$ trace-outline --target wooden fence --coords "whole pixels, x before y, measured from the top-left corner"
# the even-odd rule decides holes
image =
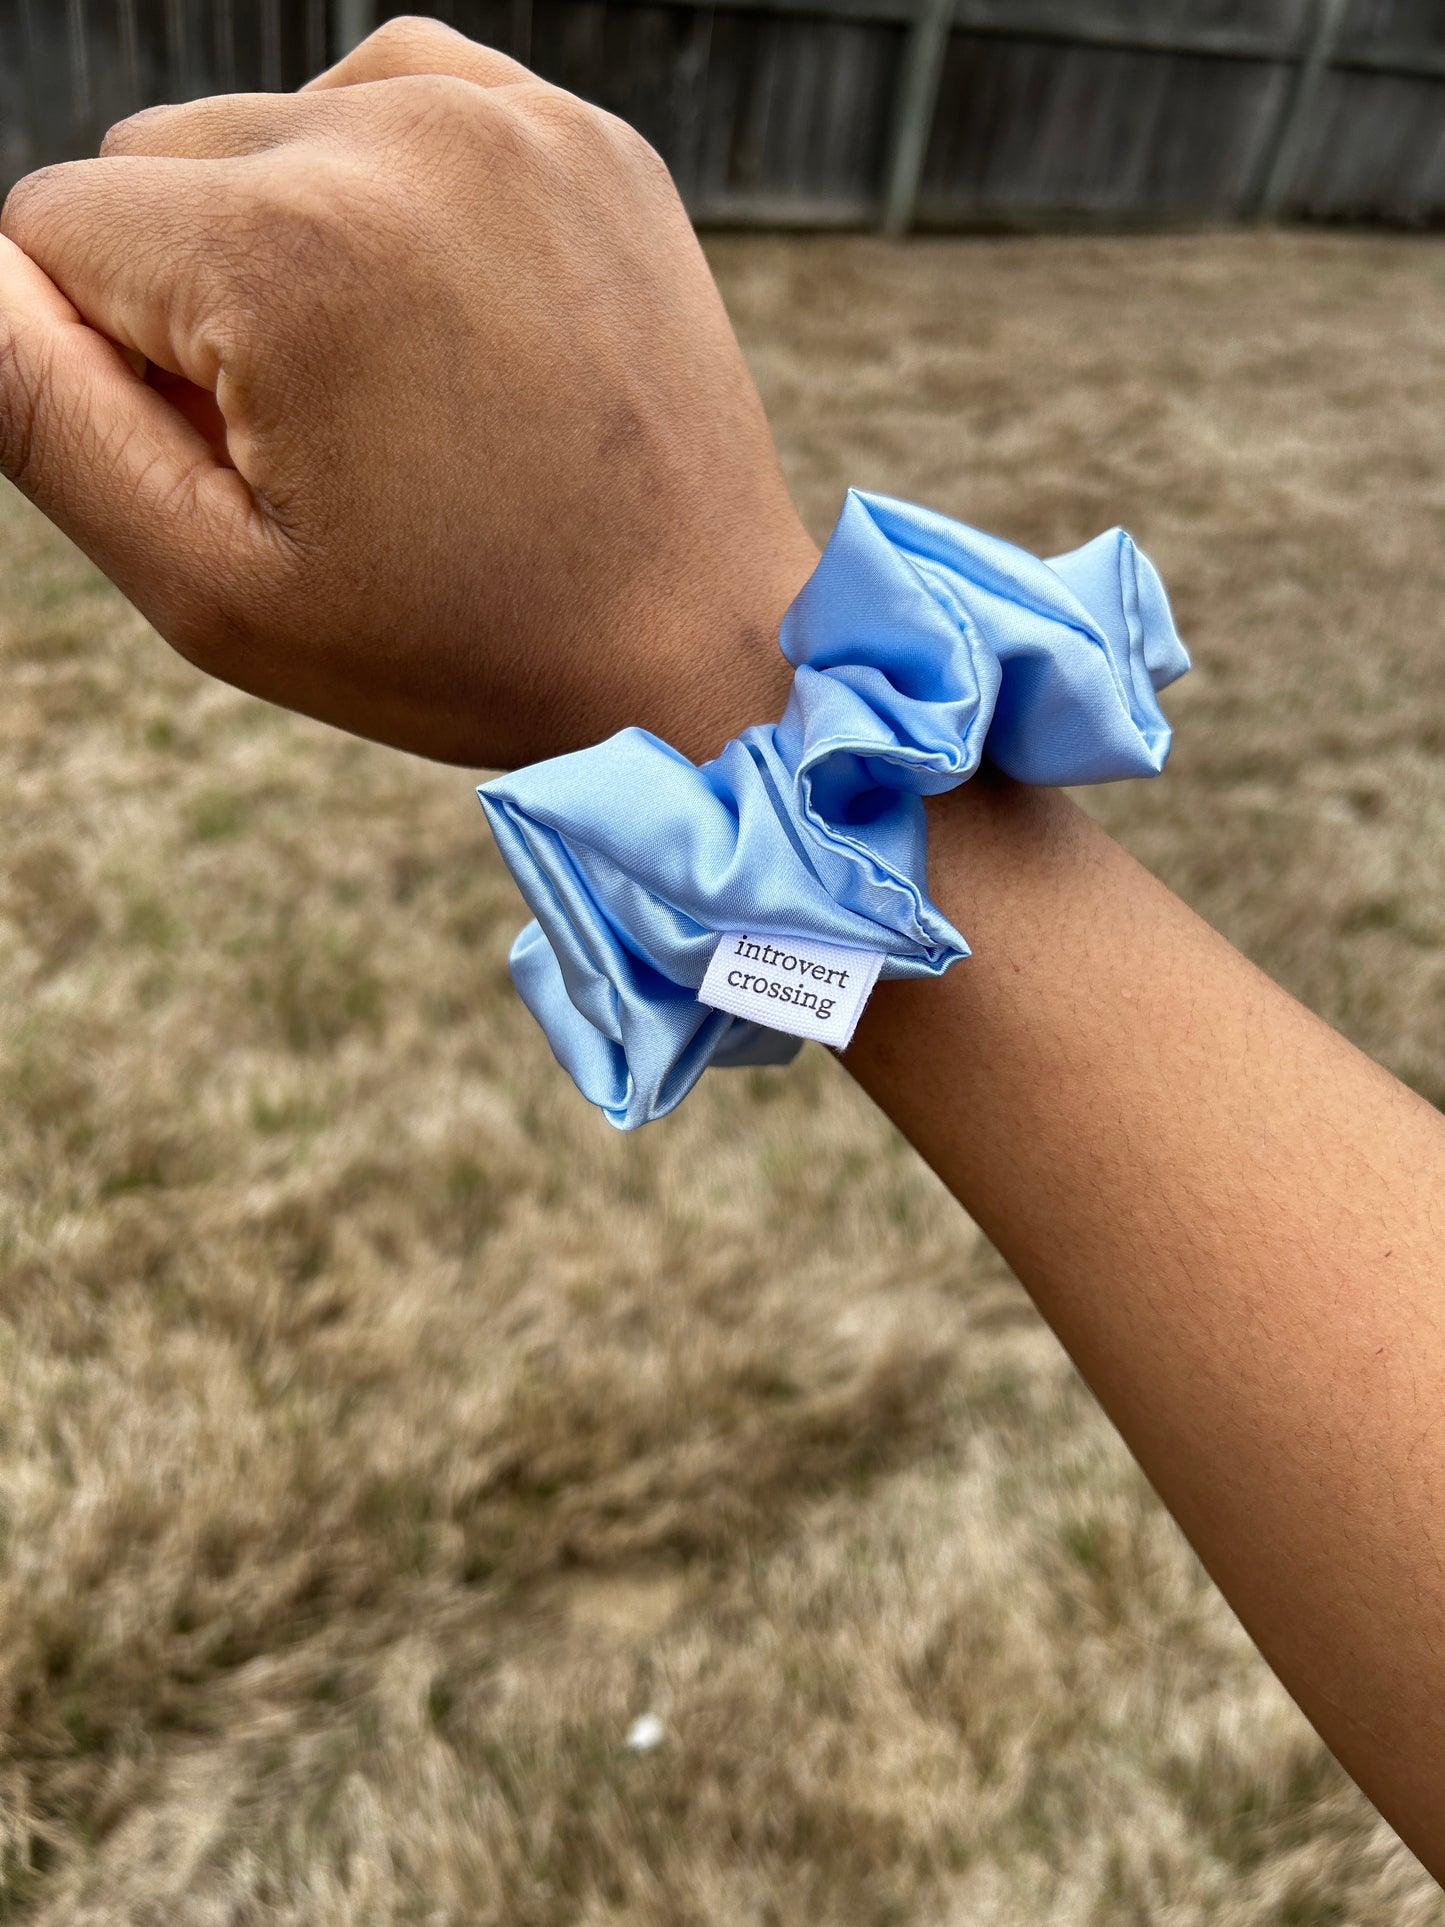
[[[667,157],[695,219],[704,224],[879,225],[889,229],[1078,223],[1159,225],[1276,217],[1433,223],[1445,216],[1445,0],[449,0],[435,11],[464,31],[511,51],[545,76],[633,120]],[[393,10],[366,0],[0,0],[0,183],[41,162],[92,151],[104,127],[139,105],[223,90],[292,88]]]

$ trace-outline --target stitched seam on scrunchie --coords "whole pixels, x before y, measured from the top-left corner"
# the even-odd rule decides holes
[[[592,954],[590,945],[585,946],[589,967],[605,984],[617,1037],[599,1028],[577,1003],[562,967],[562,955],[541,919],[531,897],[527,902],[554,956],[568,1000],[580,1019],[613,1048],[622,1050],[626,1064],[626,1051],[620,1035],[619,1001],[615,982]],[[548,903],[562,926],[577,934],[577,921],[561,898],[546,867],[534,862],[534,884],[539,881],[547,896]],[[593,905],[599,921],[616,937],[617,933],[573,863],[565,841],[556,830],[548,828],[547,833],[559,847],[581,890]],[[629,1089],[634,1082],[631,1069],[627,1063]],[[514,820],[509,806],[503,804],[510,822]],[[629,950],[628,946],[619,941],[618,949]]]
[[[827,848],[845,862],[864,867],[874,885],[903,896],[910,913],[911,929],[902,929],[869,915],[865,920],[930,952],[938,948],[954,948],[953,944],[939,945],[921,921],[916,890],[911,880],[880,865],[866,846],[829,835],[821,838]],[[759,747],[744,738],[745,746],[757,769],[780,825],[804,865],[826,895],[836,901],[836,893],[830,889],[800,839],[797,822],[787,808]],[[807,809],[803,816],[803,826],[815,832],[816,814]],[[853,915],[864,917],[867,913],[852,911]]]
[[[530,818],[524,813],[521,820],[539,826],[561,851],[580,890],[594,906],[597,915],[616,940],[619,949],[662,977],[666,975],[653,960],[629,941],[629,933],[619,928],[607,914],[591,883],[579,867],[573,854],[573,845],[587,851],[602,865],[609,866],[619,878],[637,888],[670,911],[694,923],[699,931],[706,931],[708,926],[699,922],[684,906],[642,883],[619,863],[613,855],[569,822],[564,831],[536,812]],[[539,862],[536,866],[546,881],[555,903],[556,893]],[[510,803],[502,802],[510,822],[515,820]],[[564,913],[564,920],[571,924],[571,913]]]
[[[1116,564],[1120,582],[1120,596],[1128,642],[1128,658],[1135,699],[1140,712],[1147,714],[1150,735],[1156,732],[1163,715],[1145,656],[1144,626],[1140,604],[1138,551],[1127,531],[1119,530],[1120,541],[1116,546]],[[1129,565],[1127,586],[1124,581],[1124,561],[1126,550]],[[1145,725],[1135,714],[1136,726],[1145,735]]]
[[[935,752],[899,748],[895,750],[875,749],[834,738],[805,756],[794,772],[795,801],[799,816],[809,832],[844,861],[856,863],[875,886],[902,896],[909,910],[910,929],[897,932],[927,951],[964,952],[963,938],[906,873],[893,870],[866,843],[848,835],[812,805],[812,776],[819,763],[840,752],[871,762],[889,762],[901,768],[930,765]],[[973,772],[960,775],[950,788],[958,788]],[[937,928],[929,923],[927,911],[937,920]]]
[[[740,740],[757,771],[778,823],[803,868],[811,875],[825,895],[830,898],[834,895],[819,872],[816,864],[804,845],[792,816],[785,804],[759,745],[745,734]]]
[[[1055,608],[1043,607],[1027,593],[1013,597],[1013,601],[1041,619],[1060,623],[1092,644],[1103,656],[1122,709],[1141,736],[1145,733],[1135,710],[1132,661],[1127,685],[1103,632],[1062,578],[1057,577],[1060,593],[1076,606],[1084,619],[1083,623]],[[880,528],[879,532],[902,559],[938,607],[960,627],[970,629],[984,647],[990,650],[1003,672],[1003,661],[985,638],[979,624],[945,589],[930,578],[931,571],[962,577],[966,582],[971,580],[962,569],[930,557],[916,557]],[[1054,573],[1047,558],[1033,557],[1042,566]],[[985,731],[992,725],[991,713]]]

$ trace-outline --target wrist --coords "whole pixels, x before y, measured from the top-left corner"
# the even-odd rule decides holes
[[[786,705],[794,673],[780,648],[779,632],[783,616],[817,565],[819,550],[799,527],[777,543],[776,551],[700,598],[670,609],[665,635],[660,635],[654,650],[659,698],[643,721],[668,743],[697,763],[710,760],[747,727],[779,720]]]
[[[494,781],[478,792],[503,855],[535,915],[512,950],[513,979],[579,1087],[622,1130],[667,1114],[711,1063],[785,1062],[806,1036],[847,1049],[866,997],[881,979],[902,984],[887,1008],[927,994],[940,1019],[919,1029],[938,1043],[980,992],[1053,953],[1058,891],[1079,888],[1080,815],[1056,786],[1158,772],[1170,739],[1155,693],[1188,665],[1155,572],[1122,530],[1048,563],[912,505],[851,490],[821,561],[799,547],[764,581],[756,517],[737,543],[716,526],[672,579],[701,594],[711,573],[710,606],[675,624],[665,643],[631,628],[665,735],[629,729],[586,752]],[[957,973],[966,990],[939,1000],[937,981],[970,954],[969,926],[992,961]],[[930,839],[922,797],[950,790],[972,793],[933,812]],[[741,728],[705,771],[666,746],[703,758]],[[787,664],[796,666],[798,701],[782,704]],[[742,583],[733,558],[746,553],[758,587]],[[985,755],[1017,783],[978,775]],[[896,1022],[871,1027],[884,1045]]]

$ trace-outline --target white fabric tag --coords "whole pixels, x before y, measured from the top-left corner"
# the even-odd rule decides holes
[[[711,1007],[776,1030],[843,1049],[851,1041],[857,1022],[880,973],[885,954],[798,937],[761,937],[739,932],[722,933],[698,993],[698,1000]]]

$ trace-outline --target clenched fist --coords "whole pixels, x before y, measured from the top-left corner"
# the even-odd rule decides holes
[[[111,130],[99,159],[40,170],[13,189],[0,227],[0,467],[93,557],[174,646],[208,671],[276,702],[432,757],[488,767],[535,759],[641,722],[700,757],[743,725],[778,714],[787,683],[775,628],[816,557],[787,496],[767,425],[708,270],[663,164],[627,126],[432,22],[394,21],[300,95],[226,97],[141,114]]]

